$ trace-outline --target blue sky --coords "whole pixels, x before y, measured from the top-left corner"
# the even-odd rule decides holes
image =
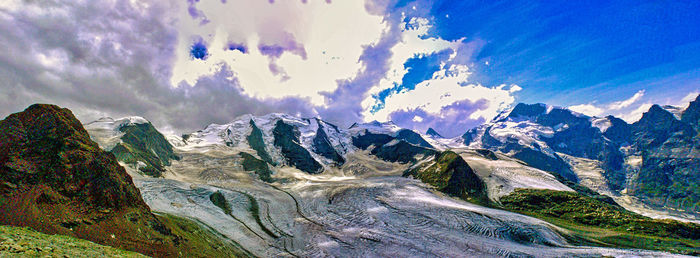
[[[85,123],[103,116],[142,115],[167,131],[181,133],[201,128],[212,123],[225,123],[240,115],[284,112],[306,117],[317,116],[346,127],[355,122],[392,120],[404,127],[422,131],[432,127],[445,136],[457,136],[519,102],[552,104],[594,116],[615,115],[634,123],[652,104],[685,105],[700,92],[700,1],[406,1],[386,0],[342,1],[179,0],[163,1],[92,1],[83,3],[66,0],[44,3],[10,0],[0,3],[0,84],[0,116],[8,115],[36,102],[55,103],[72,109]]]
[[[544,102],[559,105],[585,102],[586,97],[603,103],[616,100],[622,94],[631,95],[640,90],[645,90],[652,99],[658,94],[663,99],[669,86],[677,90],[676,97],[700,88],[700,19],[697,15],[700,10],[700,1],[560,1],[556,4],[546,1],[444,1],[433,3],[429,14],[437,20],[434,34],[446,39],[465,37],[482,40],[486,42],[474,59],[479,75],[474,78],[486,84],[515,83],[523,87],[517,100],[527,102]],[[655,85],[655,81],[667,81],[668,85]]]

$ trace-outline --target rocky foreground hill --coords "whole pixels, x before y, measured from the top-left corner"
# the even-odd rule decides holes
[[[139,190],[134,186],[132,179],[118,163],[114,155],[103,150],[91,140],[87,132],[69,110],[50,105],[36,104],[21,112],[13,114],[0,122],[0,224],[30,228],[45,233],[71,236],[101,244],[155,256],[177,256],[190,245],[187,236],[175,234],[179,227],[166,226],[173,223],[155,216],[143,200]]]

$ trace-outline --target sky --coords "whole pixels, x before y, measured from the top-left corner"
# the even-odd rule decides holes
[[[634,123],[653,104],[684,106],[700,93],[700,1],[487,1],[307,0],[186,0],[164,1],[118,0],[50,0],[44,1],[0,0],[0,117],[4,117],[35,103],[50,103],[70,108],[84,124],[102,117],[143,116],[168,133],[185,133],[204,128],[207,124],[229,122],[239,115],[281,112],[306,117],[318,117],[346,128],[354,122],[393,121],[400,126],[424,132],[430,127],[451,138],[488,121],[517,103],[544,103],[568,108],[592,116],[614,115]]]

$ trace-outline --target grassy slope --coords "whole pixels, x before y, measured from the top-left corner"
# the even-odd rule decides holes
[[[0,257],[12,256],[21,257],[37,257],[41,256],[62,257],[66,256],[71,257],[146,257],[141,254],[125,251],[111,247],[97,244],[89,241],[68,236],[58,235],[50,235],[41,233],[28,228],[8,226],[0,226]]]
[[[677,253],[696,255],[700,254],[700,225],[669,220],[660,220],[648,218],[628,211],[618,206],[613,205],[577,193],[548,190],[518,189],[509,195],[502,197],[501,201],[505,209],[537,217],[571,231],[572,235],[567,236],[572,243],[577,244],[626,248],[635,248],[666,251]]]
[[[488,200],[485,192],[485,185],[471,169],[465,161],[457,154],[451,151],[445,151],[436,155],[435,162],[428,162],[414,168],[407,172],[406,175],[411,175],[419,179],[425,183],[435,187],[439,191],[455,196],[459,197],[465,200],[479,204],[488,204]]]
[[[8,226],[0,226],[0,257],[10,256],[25,257],[30,256],[34,257],[41,256],[63,257],[65,255],[71,257],[147,257],[140,254],[102,245],[85,240],[63,235],[51,235],[38,232],[29,228]],[[248,257],[252,256],[237,244],[229,240],[212,229],[192,220],[164,214],[157,217],[179,238],[177,247],[178,255],[182,257]]]
[[[203,224],[193,220],[165,214],[157,216],[167,227],[171,229],[174,234],[181,237],[180,244],[177,248],[180,256],[185,257],[252,257],[252,255],[236,243]]]

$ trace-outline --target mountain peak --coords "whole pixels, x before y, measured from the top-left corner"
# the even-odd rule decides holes
[[[654,104],[648,111],[644,113],[642,117],[638,122],[642,122],[641,121],[646,119],[647,120],[651,119],[658,120],[666,120],[664,121],[672,120],[676,120],[676,119],[672,113],[667,110],[656,104]]]
[[[511,111],[508,117],[512,118],[521,116],[528,117],[536,116],[541,114],[546,113],[549,108],[546,104],[540,103],[532,104],[518,103]]]
[[[432,128],[429,128],[426,132],[427,135],[443,138],[439,133]]]
[[[694,101],[690,102],[688,107],[682,112],[681,116],[681,120],[689,124],[698,130],[700,130],[700,94],[699,94]]]
[[[44,233],[69,235],[133,250],[138,249],[151,254],[172,252],[171,232],[150,213],[150,209],[143,200],[138,189],[134,185],[131,178],[119,164],[113,155],[99,148],[70,110],[53,105],[35,104],[21,112],[15,113],[0,121],[0,185],[12,185],[7,189],[3,189],[3,200],[0,204],[0,224],[31,227]],[[141,234],[161,238],[164,242],[147,244],[132,237]]]

